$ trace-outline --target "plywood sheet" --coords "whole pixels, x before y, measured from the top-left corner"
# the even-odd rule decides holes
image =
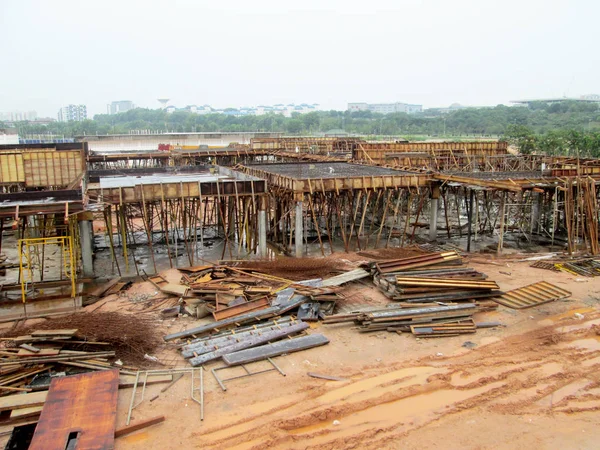
[[[23,154],[23,161],[25,176],[25,184],[29,187],[67,186],[80,176],[83,170],[82,160],[80,152],[70,151],[47,151],[45,152],[28,152]]]
[[[2,153],[0,156],[0,184],[25,183],[25,177],[23,163],[23,157],[21,153]]]
[[[117,370],[110,370],[83,374],[60,378],[52,380],[46,401],[30,446],[30,450],[64,450],[67,446],[70,438],[76,437],[78,443],[72,448],[95,450],[113,448],[116,419],[117,398],[119,379],[119,374]]]

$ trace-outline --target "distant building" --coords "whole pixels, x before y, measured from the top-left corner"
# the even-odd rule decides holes
[[[31,121],[37,118],[37,111],[12,111],[0,113],[0,121],[14,122],[19,121]]]
[[[208,105],[199,106],[193,105],[189,105],[183,108],[178,108],[172,105],[167,106],[164,108],[166,112],[171,113],[178,111],[182,111],[191,112],[197,114],[210,114],[208,113],[223,114],[238,117],[252,115],[279,114],[290,118],[294,113],[303,114],[319,110],[319,104],[309,104],[303,103],[298,105],[294,104],[278,104],[271,106],[260,105],[255,107],[247,107],[215,109]]]
[[[59,110],[58,115],[58,121],[61,122],[78,121],[82,121],[87,119],[87,109],[85,105],[72,105],[74,104],[63,107]]]
[[[114,101],[109,105],[108,106],[109,110],[109,114],[115,114],[125,112],[131,110],[135,108],[135,106],[133,102],[128,100],[124,100],[122,101]]]
[[[559,97],[551,98],[531,99],[510,101],[515,105],[531,107],[532,104],[539,103],[544,103],[549,105],[553,104],[557,104],[567,102],[594,103],[600,103],[600,95],[594,94],[587,94],[589,95],[584,95],[578,98]]]
[[[348,107],[347,110],[351,112],[362,111],[369,111],[382,114],[399,113],[403,113],[412,114],[424,111],[422,105],[397,102],[395,103],[382,103],[372,104],[361,102],[357,103],[348,103]]]

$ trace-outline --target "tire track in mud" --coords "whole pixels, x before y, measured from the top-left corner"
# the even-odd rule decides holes
[[[588,320],[550,326],[517,336],[512,336],[464,354],[437,359],[423,358],[387,366],[388,372],[345,382],[335,382],[318,389],[300,390],[280,404],[271,399],[272,408],[230,424],[194,435],[199,448],[215,449],[229,448],[242,449],[279,448],[293,449],[386,448],[402,436],[457,412],[472,410],[490,411],[502,414],[573,414],[600,409],[600,326],[593,314]]]

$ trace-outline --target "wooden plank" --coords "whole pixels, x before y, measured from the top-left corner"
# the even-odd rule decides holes
[[[120,281],[120,277],[117,277],[97,287],[93,290],[88,293],[88,295],[96,297],[102,297],[104,293],[108,291],[110,289]]]
[[[33,352],[22,348],[16,355],[18,357],[36,357],[55,356],[60,353],[60,349],[56,348],[48,348],[40,349],[39,348],[37,352]]]
[[[32,332],[31,335],[33,337],[43,337],[47,336],[52,337],[59,336],[63,337],[64,336],[74,336],[78,330],[76,329],[63,329],[59,330],[40,330]]]
[[[349,282],[358,280],[370,276],[370,273],[361,268],[352,270],[340,275],[339,275],[323,280],[321,287],[338,286]]]
[[[0,412],[2,411],[13,410],[23,408],[27,408],[35,406],[40,406],[44,404],[46,400],[47,393],[45,390],[40,392],[35,392],[31,393],[21,394],[12,395],[4,397],[0,397]]]
[[[165,421],[165,416],[158,416],[149,419],[143,420],[139,422],[120,428],[115,431],[114,436],[116,438],[126,435],[139,430]]]
[[[15,420],[19,419],[39,416],[44,406],[32,406],[34,407],[23,408],[12,410],[10,414],[10,419]]]
[[[280,355],[286,353],[290,353],[307,349],[327,344],[329,341],[324,335],[318,334],[315,334],[273,343],[254,348],[247,349],[226,355],[222,358],[227,366],[239,365],[262,360]]]
[[[38,348],[24,343],[24,344],[19,345],[19,347],[33,353],[39,353],[40,351],[40,349]]]
[[[159,287],[160,291],[164,293],[176,295],[181,297],[186,295],[189,288],[188,286],[175,284],[176,283],[168,283],[164,284],[161,284]]]
[[[89,373],[53,379],[51,383],[46,402],[43,409],[30,446],[30,450],[63,450],[69,447],[69,441],[75,433],[76,443],[72,448],[87,449],[92,450],[113,448],[116,416],[119,374],[118,370]]]

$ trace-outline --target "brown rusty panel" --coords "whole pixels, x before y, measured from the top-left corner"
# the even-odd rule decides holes
[[[119,374],[117,370],[107,370],[53,379],[37,427],[30,446],[30,450],[64,450],[67,446],[70,434],[77,434],[77,445],[72,448],[92,450],[96,450],[113,448],[116,419],[117,398],[119,381]]]
[[[216,321],[222,320],[249,312],[261,309],[264,309],[270,306],[270,303],[266,297],[254,301],[246,302],[236,305],[218,310],[213,312],[213,315]]]

